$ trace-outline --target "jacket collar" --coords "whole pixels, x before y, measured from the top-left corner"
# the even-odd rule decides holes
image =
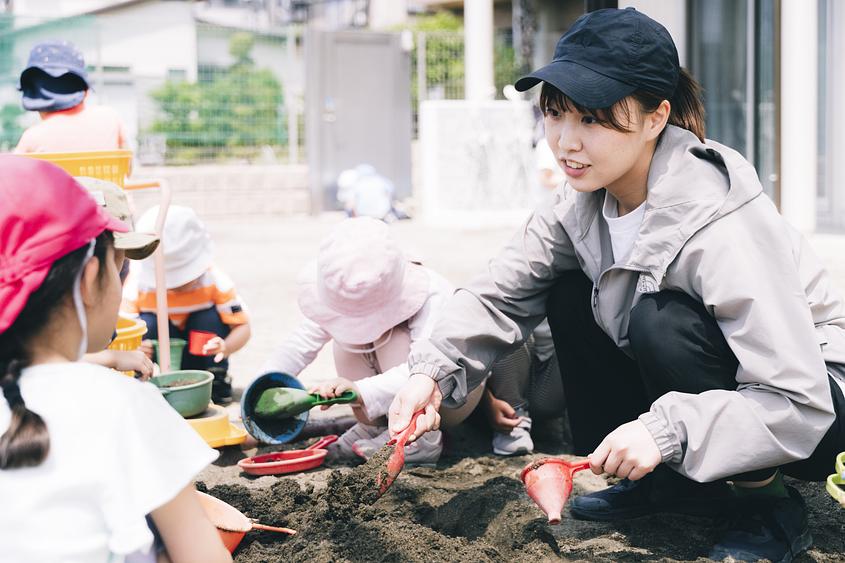
[[[689,239],[702,228],[732,212],[760,195],[763,191],[754,168],[736,151],[710,140],[702,144],[693,133],[679,127],[668,125],[654,153],[648,175],[646,209],[639,236],[624,267],[631,269],[649,271],[658,285],[669,266]],[[588,193],[579,193],[566,186],[570,197],[574,197],[574,222],[560,218],[573,229],[574,242],[594,246],[592,242],[599,240],[598,231],[602,222],[600,211],[604,196],[604,190]]]

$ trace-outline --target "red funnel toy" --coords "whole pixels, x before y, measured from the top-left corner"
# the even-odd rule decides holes
[[[573,474],[578,471],[589,468],[589,462],[572,463],[556,458],[546,458],[531,463],[524,468],[521,473],[521,478],[530,497],[547,516],[550,524],[558,524],[561,520],[561,513],[571,493],[573,485]]]

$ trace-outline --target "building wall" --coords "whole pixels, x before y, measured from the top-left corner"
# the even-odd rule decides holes
[[[129,66],[132,73],[152,77],[167,77],[169,71],[184,71],[187,80],[196,80],[197,62],[197,44],[194,19],[190,2],[147,2],[99,14],[97,18],[101,28],[101,63],[105,66]]]

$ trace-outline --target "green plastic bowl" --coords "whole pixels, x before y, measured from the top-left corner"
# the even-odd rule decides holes
[[[178,370],[154,377],[150,381],[158,387],[169,404],[185,418],[195,416],[204,412],[208,407],[211,400],[213,375],[209,372],[198,370]]]

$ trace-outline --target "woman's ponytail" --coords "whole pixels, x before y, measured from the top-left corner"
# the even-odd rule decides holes
[[[705,139],[705,112],[703,102],[701,97],[702,89],[699,84],[686,69],[680,68],[679,80],[673,95],[669,100],[671,109],[667,123],[690,131],[703,143]],[[665,98],[647,91],[639,90],[632,95],[645,113],[653,113],[659,106]]]
[[[704,142],[705,136],[705,111],[701,96],[702,88],[686,69],[681,68],[677,87],[673,96],[670,101],[671,111],[668,122],[671,124],[690,131],[698,137],[700,141]]]
[[[12,413],[8,428],[0,438],[0,470],[36,466],[43,462],[49,450],[50,442],[47,427],[41,416],[26,407],[18,382],[24,363],[17,358],[10,361],[0,360],[0,366],[3,370],[3,374],[0,378],[0,387]]]

